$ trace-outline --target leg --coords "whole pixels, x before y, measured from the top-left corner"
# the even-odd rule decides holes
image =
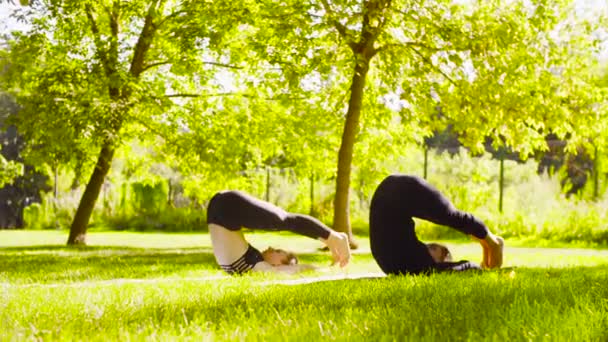
[[[400,202],[396,196],[393,187],[384,182],[379,185],[373,196],[370,207],[370,244],[372,255],[385,274],[415,274],[431,270],[435,263],[425,244],[419,241],[415,233],[415,221],[399,207]]]
[[[207,213],[207,219],[208,223],[214,223],[223,226],[230,230],[238,230],[244,227],[252,229],[273,230],[273,231],[286,230],[313,238],[329,239],[331,230],[322,223],[314,218],[306,215],[294,214],[288,212],[270,203],[258,199],[239,191],[223,191],[215,195],[210,201]]]
[[[350,260],[350,251],[346,234],[335,232],[311,216],[290,213],[272,204],[238,191],[224,191],[216,194],[211,200],[208,207],[207,216],[207,224],[216,224],[233,231],[239,230],[243,227],[253,229],[276,230],[288,230],[298,234],[321,240],[328,246],[332,254],[334,261],[344,267]]]
[[[402,225],[393,227],[379,222],[377,218],[370,220],[370,243],[372,254],[380,267],[386,274],[417,274],[430,272],[434,270],[439,271],[459,271],[478,270],[481,268],[477,264],[464,260],[456,262],[446,262],[436,263],[430,255],[427,246],[416,238],[414,231],[414,224],[413,218],[409,217],[404,220]],[[380,216],[388,216],[381,213]]]
[[[493,235],[485,225],[471,214],[456,209],[450,201],[434,187],[419,177],[398,174],[387,177],[379,186],[372,201],[382,201],[389,210],[384,211],[384,216],[391,215],[395,216],[395,220],[403,220],[403,216],[415,217],[427,220],[434,223],[447,226],[458,230],[473,237],[479,241],[483,249],[483,258],[482,265],[489,268],[498,267],[502,264],[502,243],[500,238]],[[370,236],[372,222],[370,218]]]
[[[370,219],[370,244],[372,255],[383,272],[387,274],[417,274],[430,271],[435,266],[435,262],[429,252],[426,244],[418,240],[413,232],[415,223],[411,218],[402,219],[399,224],[392,222],[386,222],[376,219]],[[377,210],[373,213],[382,215],[381,211]]]
[[[488,233],[488,229],[481,221],[471,214],[456,209],[452,203],[437,189],[423,179],[416,177],[409,177],[403,188],[403,196],[408,198],[408,211],[414,217],[420,218],[441,225],[447,226],[458,230],[468,235],[472,235],[480,239],[484,239]]]
[[[470,235],[481,244],[483,251],[482,266],[488,268],[500,267],[502,264],[504,241],[502,238],[496,236],[486,227],[484,223],[471,214],[456,209],[452,203],[441,193],[435,188],[425,181],[419,178],[414,177],[410,177],[409,196],[417,199],[417,205],[412,206],[412,215],[438,224],[454,228],[466,234]]]

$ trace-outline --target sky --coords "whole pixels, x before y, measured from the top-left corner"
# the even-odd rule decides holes
[[[4,2],[0,4],[0,33],[3,33],[17,29],[24,29],[25,27],[24,25],[17,23],[14,19],[9,17],[10,13],[18,6],[12,5],[9,3]]]

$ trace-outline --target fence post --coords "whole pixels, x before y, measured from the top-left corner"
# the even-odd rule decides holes
[[[501,153],[500,158],[500,164],[499,185],[499,201],[498,208],[500,213],[504,212],[503,211],[503,202],[504,182],[504,157],[503,153]]]
[[[58,203],[57,205],[58,199],[58,167],[56,164],[54,167],[54,177],[53,194],[52,207],[53,213],[52,213],[54,220],[55,225],[55,229],[59,229],[60,225],[57,219]],[[46,218],[45,216],[45,220],[46,222]]]
[[[129,184],[126,180],[122,182],[121,189],[121,193],[120,206],[121,214],[126,216],[128,211],[127,208],[127,193]]]
[[[314,171],[312,171],[310,177],[310,215],[313,216],[314,216],[314,188],[315,176]]]
[[[594,184],[593,195],[593,199],[596,200],[599,198],[599,170],[598,161],[599,153],[597,145],[595,145],[594,148],[594,153],[593,170]]]
[[[270,168],[268,167],[266,167],[266,187],[265,200],[268,202],[270,202]]]
[[[426,179],[427,179],[428,161],[428,146],[425,145],[424,148],[424,155],[423,178]]]
[[[53,191],[53,195],[54,201],[57,201],[58,197],[58,167],[56,164],[54,167],[54,180]]]
[[[167,203],[168,207],[172,208],[174,207],[173,198],[173,189],[172,182],[170,178],[167,179],[168,188],[167,199]]]

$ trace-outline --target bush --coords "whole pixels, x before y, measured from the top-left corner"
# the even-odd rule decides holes
[[[595,202],[574,197],[566,198],[562,193],[558,177],[545,174],[538,175],[535,161],[521,163],[505,160],[503,212],[498,211],[499,195],[499,162],[487,154],[475,158],[463,150],[455,154],[428,153],[428,180],[448,197],[459,209],[470,212],[485,222],[490,229],[508,238],[532,239],[608,245],[607,207],[608,198]],[[100,229],[151,231],[206,231],[205,210],[208,199],[216,192],[223,189],[239,189],[266,200],[266,191],[271,202],[289,211],[313,215],[331,226],[335,185],[335,179],[314,179],[314,191],[311,202],[311,176],[298,176],[292,169],[261,169],[222,178],[207,178],[203,175],[182,178],[178,186],[161,177],[130,182],[115,176],[105,184],[92,217],[91,226]],[[351,224],[356,234],[366,235],[368,231],[369,203],[377,184],[390,173],[423,174],[423,150],[413,148],[403,151],[401,156],[380,157],[371,164],[374,170],[353,169],[350,214]],[[50,194],[44,195],[42,203],[28,207],[25,213],[27,228],[41,229],[69,227],[83,189],[62,191],[57,200]],[[468,238],[455,230],[437,226],[417,219],[417,231],[422,239],[441,239]]]

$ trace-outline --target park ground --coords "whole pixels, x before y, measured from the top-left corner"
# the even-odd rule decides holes
[[[358,237],[362,247],[354,252],[353,260],[347,268],[329,267],[329,255],[319,250],[321,242],[288,234],[264,233],[248,234],[249,241],[259,249],[271,246],[290,249],[301,255],[301,262],[315,264],[320,270],[296,276],[255,274],[236,277],[226,276],[215,264],[208,235],[203,233],[176,234],[120,232],[91,232],[88,236],[88,247],[65,248],[66,231],[27,231],[0,231],[0,341],[41,340],[57,341],[68,340],[144,340],[148,341],[187,340],[264,340],[400,340],[424,341],[457,340],[529,341],[533,340],[608,341],[608,249],[539,246],[530,242],[508,241],[504,268],[497,271],[460,274],[437,274],[429,276],[382,276],[371,255],[365,236]],[[456,258],[479,261],[479,245],[466,241],[446,241]]]

